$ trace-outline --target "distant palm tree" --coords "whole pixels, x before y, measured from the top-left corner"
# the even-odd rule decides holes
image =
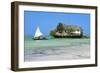
[[[60,33],[62,33],[65,29],[64,24],[63,23],[59,23],[57,27],[57,31]]]

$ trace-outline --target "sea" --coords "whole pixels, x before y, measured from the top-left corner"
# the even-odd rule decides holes
[[[66,60],[81,59],[86,59],[90,58],[90,38],[53,38],[46,40],[33,40],[32,37],[28,36],[24,38],[24,60],[25,62],[32,61],[43,61],[58,60]]]

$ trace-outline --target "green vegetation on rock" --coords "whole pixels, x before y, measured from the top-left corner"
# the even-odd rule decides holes
[[[83,32],[81,27],[74,25],[66,25],[60,22],[55,29],[50,31],[50,35],[54,37],[60,38],[67,37],[74,37],[72,38],[76,37],[74,38],[81,37],[79,38],[83,37]]]

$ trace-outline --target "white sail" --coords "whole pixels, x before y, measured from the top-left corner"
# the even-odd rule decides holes
[[[34,37],[38,37],[43,35],[40,31],[39,27],[37,27]]]

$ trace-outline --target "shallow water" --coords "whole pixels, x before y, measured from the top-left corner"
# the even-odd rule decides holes
[[[58,39],[42,40],[33,40],[33,39],[29,37],[25,37],[25,48],[24,53],[25,51],[24,56],[25,56],[24,59],[26,61],[39,61],[54,60],[63,60],[78,59],[85,59],[90,58],[90,40],[88,37],[88,39],[86,38],[82,39],[84,38],[80,39],[67,39],[69,38],[65,39],[67,38],[62,39]]]
[[[66,38],[68,39],[65,38],[61,39],[56,39],[42,40],[34,40],[30,37],[26,37],[28,38],[25,38],[25,44],[24,42],[26,50],[28,48],[42,47],[46,47],[50,46],[48,47],[61,46],[72,46],[81,45],[90,44],[90,39],[85,38],[83,39],[72,39],[74,38],[70,39]]]

